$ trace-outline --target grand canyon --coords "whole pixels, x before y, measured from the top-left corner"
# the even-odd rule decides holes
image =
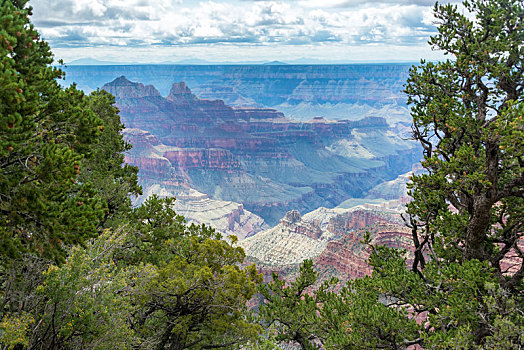
[[[208,224],[224,234],[237,236],[250,261],[255,262],[262,270],[293,274],[303,259],[312,258],[323,277],[336,276],[346,279],[369,273],[366,251],[360,241],[364,232],[373,232],[373,241],[399,247],[409,247],[409,233],[399,217],[408,199],[406,184],[421,157],[420,148],[409,139],[411,128],[406,121],[405,100],[400,90],[407,71],[407,65],[357,65],[353,66],[115,66],[104,67],[74,66],[68,68],[69,78],[88,91],[98,86],[114,95],[125,127],[124,136],[133,146],[125,161],[140,168],[139,179],[145,193],[134,200],[137,205],[153,194],[176,197],[175,210],[191,222]],[[305,107],[310,112],[300,114]]]
[[[346,119],[355,120],[372,115],[386,118],[390,122],[412,122],[406,104],[406,97],[402,92],[411,64],[355,64],[353,65],[124,65],[102,66],[78,66],[72,65],[67,67],[66,83],[76,82],[80,88],[89,93],[120,76],[125,76],[131,81],[140,82],[146,85],[152,85],[164,96],[168,95],[173,82],[185,82],[199,98],[223,100],[227,105],[238,107],[265,107],[277,109],[288,117],[297,120],[309,120],[319,115],[331,119]]]
[[[325,0],[213,0],[137,1],[13,0],[0,4],[0,310],[0,349],[271,350],[414,349],[521,349],[524,342],[524,6],[523,0],[373,1]]]

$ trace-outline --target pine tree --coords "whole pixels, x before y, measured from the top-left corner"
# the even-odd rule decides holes
[[[305,260],[301,265],[297,279],[289,284],[275,273],[272,274],[272,281],[259,287],[260,294],[264,298],[259,310],[263,325],[268,328],[273,327],[276,334],[275,340],[281,342],[296,343],[304,350],[309,350],[316,349],[318,340],[317,331],[318,321],[317,314],[319,310],[316,299],[312,294],[312,289],[318,277],[318,273],[313,269],[313,260]]]
[[[124,163],[125,152],[131,150],[131,145],[124,140],[122,133],[124,126],[121,122],[118,108],[114,106],[115,100],[112,95],[103,90],[98,90],[91,93],[87,98],[87,105],[102,121],[101,131],[96,143],[83,155],[78,182],[92,185],[98,195],[104,203],[104,215],[98,224],[98,229],[116,227],[127,220],[131,210],[131,196],[143,194],[141,188],[138,184],[138,168]]]
[[[412,176],[411,193],[413,200],[407,207],[406,223],[412,230],[414,254],[411,266],[407,265],[408,252],[370,244],[369,236],[365,239],[371,250],[369,262],[373,269],[372,275],[351,281],[339,292],[321,287],[313,296],[297,300],[299,304],[311,299],[318,308],[318,317],[312,317],[307,332],[313,331],[327,349],[403,349],[414,344],[430,349],[520,349],[524,343],[524,47],[524,4],[518,0],[473,0],[462,3],[471,16],[454,5],[435,5],[435,16],[439,22],[438,33],[430,41],[432,47],[454,57],[442,62],[424,62],[412,68],[405,88],[413,117],[413,136],[424,148],[423,174]],[[285,283],[272,282],[273,293],[264,295],[268,303],[263,309],[272,310],[272,315],[284,315],[288,309]],[[278,339],[290,339],[288,330],[283,325],[277,332]],[[292,322],[301,312],[287,316],[284,322]],[[312,344],[303,344],[300,348],[308,349]]]
[[[140,207],[133,211],[133,228],[129,235],[125,251],[115,256],[115,260],[124,266],[133,264],[150,266],[151,273],[143,278],[132,291],[132,302],[137,310],[130,318],[133,327],[144,343],[157,349],[241,349],[245,343],[254,340],[261,328],[247,318],[247,303],[255,293],[257,285],[261,282],[261,277],[257,272],[254,265],[242,266],[245,256],[243,249],[234,245],[236,239],[232,236],[229,241],[225,240],[213,229],[204,225],[187,225],[183,217],[177,215],[172,209],[173,198],[161,199],[153,195]]]
[[[96,233],[96,223],[103,214],[103,203],[95,195],[94,189],[86,184],[79,183],[77,179],[82,159],[96,140],[103,122],[89,107],[83,93],[73,86],[64,89],[57,82],[63,75],[62,71],[52,66],[53,56],[47,43],[43,41],[29,20],[31,8],[25,6],[25,1],[2,1],[0,11],[0,120],[0,227],[2,264],[24,252],[35,252],[48,258],[61,260],[64,245],[78,243]]]
[[[415,253],[412,266],[406,267],[406,253],[385,247],[372,247],[370,262],[374,269],[372,276],[352,282],[339,294],[328,294],[320,317],[328,324],[344,325],[327,335],[327,343],[336,348],[379,348],[397,349],[416,344],[429,348],[492,349],[516,349],[524,343],[524,229],[524,45],[524,7],[521,0],[474,0],[464,2],[464,8],[475,16],[468,16],[454,5],[436,5],[434,12],[439,23],[438,32],[430,41],[432,47],[454,57],[442,62],[422,62],[420,66],[412,68],[405,89],[410,103],[413,120],[413,137],[424,147],[423,174],[412,176],[411,193],[413,200],[408,206],[406,220],[412,230]]]

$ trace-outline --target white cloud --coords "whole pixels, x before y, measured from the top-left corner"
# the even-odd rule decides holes
[[[298,52],[296,47],[303,46],[321,47],[325,50],[331,45],[397,45],[410,47],[423,45],[435,30],[432,24],[431,8],[426,5],[433,1],[419,0],[391,0],[369,1],[342,0],[256,1],[160,0],[33,0],[34,14],[33,22],[55,49],[92,47],[97,50],[114,46],[133,48],[188,47],[201,48],[219,45],[237,45],[240,51],[257,46],[286,45]]]

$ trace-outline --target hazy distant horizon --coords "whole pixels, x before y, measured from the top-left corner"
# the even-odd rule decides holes
[[[184,60],[176,61],[152,62],[124,62],[99,60],[88,57],[84,57],[70,62],[64,62],[65,65],[84,66],[97,66],[126,65],[130,66],[137,65],[185,65],[189,66],[222,65],[278,65],[286,65],[295,66],[306,65],[304,66],[313,65],[378,65],[399,64],[401,65],[418,64],[420,61],[405,61],[401,60],[395,61],[340,61],[316,60],[304,58],[290,61],[208,61],[195,58],[189,58]]]

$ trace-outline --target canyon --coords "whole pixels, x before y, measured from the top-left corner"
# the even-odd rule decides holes
[[[321,207],[334,207],[348,199],[365,196],[368,190],[409,170],[421,157],[419,148],[407,138],[407,128],[398,125],[392,126],[383,118],[369,117],[358,120],[329,120],[320,116],[308,121],[297,121],[285,117],[283,113],[271,108],[245,107],[231,107],[221,100],[202,99],[196,96],[184,82],[173,83],[168,96],[163,97],[155,87],[131,81],[124,77],[120,77],[102,87],[115,96],[122,120],[126,127],[123,135],[134,147],[126,156],[126,161],[140,168],[139,178],[146,193],[159,192],[194,200],[200,197],[191,195],[192,190],[207,195],[209,200],[236,203],[242,207],[241,213],[262,218],[267,225],[274,226],[290,210],[308,212]],[[256,231],[264,225],[254,225]],[[257,232],[246,232],[243,237]]]
[[[246,263],[253,262],[268,279],[273,271],[292,278],[304,259],[312,259],[321,281],[334,277],[344,281],[370,274],[371,270],[368,264],[369,248],[362,242],[366,233],[370,234],[371,242],[411,251],[411,230],[400,220],[405,204],[409,202],[407,186],[411,174],[421,172],[419,147],[409,140],[410,127],[406,123],[375,116],[356,119],[335,120],[317,116],[307,120],[295,120],[276,109],[258,105],[232,106],[220,99],[198,97],[185,82],[174,82],[166,96],[153,86],[131,81],[122,76],[104,85],[103,89],[113,94],[125,127],[124,136],[134,147],[126,156],[126,162],[140,167],[139,179],[145,193],[134,202],[139,204],[152,194],[177,197],[175,210],[191,222],[209,225],[225,235],[235,235],[241,240],[237,243],[246,251]],[[502,263],[508,271],[513,271],[518,261],[507,259]]]
[[[410,122],[411,120],[402,89],[408,75],[410,64],[354,64],[352,65],[153,65],[71,66],[65,67],[66,73],[65,84],[75,83],[86,92],[90,92],[122,75],[133,81],[137,81],[156,87],[163,96],[168,95],[173,82],[184,81],[199,98],[215,100],[220,99],[228,105],[236,107],[251,107],[274,108],[284,113],[287,117],[298,120],[309,120],[319,115],[330,119],[345,119],[356,120],[368,116],[377,116],[385,118],[389,123]]]
[[[367,261],[370,253],[369,248],[362,242],[366,233],[370,234],[371,243],[404,249],[408,252],[412,250],[411,231],[404,224],[401,218],[403,207],[400,200],[385,201],[381,200],[374,203],[362,203],[347,208],[339,206],[332,208],[319,208],[302,216],[296,211],[289,211],[276,226],[240,241],[239,245],[245,250],[249,263],[256,263],[258,269],[269,279],[272,272],[276,271],[282,276],[293,278],[297,275],[301,262],[305,259],[312,259],[319,276],[317,284],[336,276],[342,282],[372,273]],[[408,254],[408,265],[412,262]]]
[[[137,206],[153,193],[162,197],[176,197],[175,210],[189,222],[209,225],[225,235],[237,235],[250,263],[254,262],[268,277],[273,270],[292,277],[304,259],[313,259],[321,281],[335,275],[345,281],[371,272],[367,263],[368,251],[361,241],[365,232],[371,232],[373,242],[409,249],[409,233],[402,223],[399,216],[408,200],[406,184],[421,157],[420,147],[408,140],[410,132],[404,97],[400,92],[408,69],[406,65],[357,65],[352,66],[168,66],[149,66],[67,67],[68,79],[87,91],[100,87],[114,95],[125,128],[123,137],[134,146],[126,155],[126,162],[139,167],[139,178],[144,194],[134,200]]]

